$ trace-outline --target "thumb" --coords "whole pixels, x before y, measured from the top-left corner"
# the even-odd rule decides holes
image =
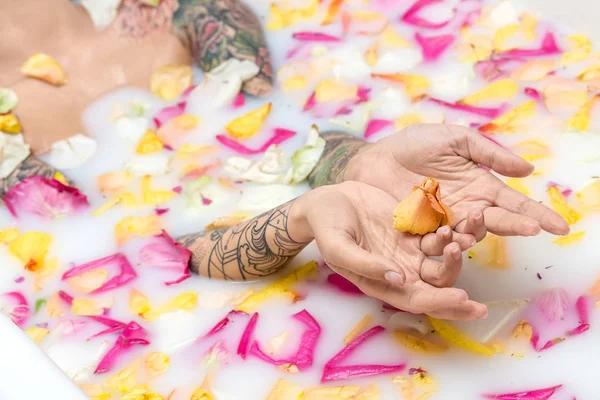
[[[380,281],[386,281],[395,286],[400,286],[404,284],[406,280],[406,276],[404,270],[393,260],[381,255],[370,252],[358,246],[354,240],[348,236],[339,237],[339,236],[330,236],[326,239],[321,241],[317,239],[317,244],[326,263],[336,268],[341,268],[367,278]]]

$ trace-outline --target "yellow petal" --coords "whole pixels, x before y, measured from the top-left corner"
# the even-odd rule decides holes
[[[412,47],[410,43],[399,35],[396,31],[392,26],[388,26],[379,36],[378,43],[383,46],[397,48],[408,48]]]
[[[90,398],[90,400],[110,400],[113,394],[105,392],[105,391],[102,385],[98,384],[78,384],[79,388],[84,392],[84,394]]]
[[[421,185],[414,187],[413,192],[406,198],[399,203],[394,210],[393,223],[395,229],[401,232],[423,235],[430,232],[434,232],[440,225],[445,225],[444,220],[449,209],[442,206],[439,197],[439,182],[433,178],[428,178],[423,181]]]
[[[317,12],[319,4],[319,0],[312,0],[310,4],[305,8],[293,9],[284,9],[275,3],[271,3],[270,11],[266,28],[269,30],[279,30],[306,19],[313,17]]]
[[[195,116],[188,114],[183,114],[172,119],[170,122],[172,121],[176,127],[182,130],[188,130],[197,127],[200,122],[199,118]]]
[[[548,145],[538,140],[527,140],[516,143],[513,147],[520,156],[526,161],[531,162],[538,159],[551,157],[551,149]]]
[[[492,83],[475,93],[468,96],[461,100],[461,103],[469,105],[473,105],[488,101],[501,100],[507,100],[515,96],[519,89],[519,87],[512,79],[502,79]]]
[[[573,244],[582,241],[586,231],[578,231],[580,232],[573,233],[566,236],[563,236],[553,240],[553,243],[563,246],[565,246]]]
[[[591,112],[593,107],[600,97],[600,95],[595,95],[593,98],[583,105],[583,106],[567,123],[568,127],[575,130],[582,131],[586,131],[588,128],[591,116]]]
[[[49,330],[44,328],[38,327],[31,327],[25,331],[26,335],[37,344],[40,344],[43,339],[48,335],[49,331]]]
[[[527,341],[530,341],[532,336],[533,336],[533,330],[532,326],[527,323],[526,321],[522,320],[514,327],[512,334],[512,338],[514,339],[518,339],[522,340],[523,339]]]
[[[100,299],[78,298],[74,298],[72,304],[71,309],[75,314],[83,316],[96,316],[103,315],[105,308],[110,308],[112,305],[112,299]]]
[[[23,262],[27,270],[34,271],[43,267],[45,257],[48,251],[52,238],[50,235],[41,232],[29,231],[31,232],[26,232],[12,241],[8,246],[9,252]]]
[[[164,203],[170,200],[177,195],[171,190],[151,190],[151,176],[147,175],[141,178],[141,183],[143,198],[143,203],[149,205],[159,205]]]
[[[400,130],[410,125],[415,124],[423,123],[424,121],[422,116],[416,113],[410,113],[403,115],[400,119],[396,120],[394,124],[396,129]]]
[[[506,241],[505,237],[493,235],[494,234],[488,234],[485,238],[471,249],[469,251],[469,256],[487,266],[497,268],[505,269],[509,267],[506,245]]]
[[[178,149],[176,153],[175,159],[178,160],[195,157],[217,151],[220,149],[216,146],[201,145],[189,144],[185,144]]]
[[[523,184],[524,179],[512,178],[511,178],[506,181],[507,186],[508,186],[520,192],[526,196],[529,196],[529,191],[527,187]]]
[[[294,384],[290,383],[285,380],[280,378],[271,390],[266,400],[294,400],[305,399],[302,388]]]
[[[521,16],[521,23],[524,35],[527,40],[532,41],[536,39],[536,35],[535,32],[538,21],[530,13],[524,12]]]
[[[360,386],[356,385],[347,385],[349,386],[326,387],[319,387],[306,389],[302,398],[300,399],[305,400],[348,400],[352,398],[360,392]]]
[[[56,270],[58,266],[58,261],[55,257],[51,259],[46,261],[41,265],[42,266],[34,271],[35,276],[34,287],[34,291],[38,291],[42,289],[46,281],[53,275]]]
[[[22,128],[16,116],[11,112],[4,114],[0,114],[0,131],[7,133],[13,133],[15,134],[21,132]]]
[[[61,173],[57,171],[54,175],[54,179],[58,181],[67,186],[71,186],[70,185],[65,176]]]
[[[137,145],[136,150],[136,154],[148,154],[163,151],[163,144],[156,134],[149,128],[144,134]]]
[[[297,90],[301,90],[306,88],[308,83],[306,78],[302,75],[298,74],[285,79],[282,83],[283,90],[287,93],[289,93]]]
[[[372,67],[376,64],[378,55],[378,45],[376,42],[375,44],[371,46],[366,50],[365,55],[365,59],[368,65]]]
[[[340,102],[342,101],[355,99],[357,94],[358,87],[355,85],[347,85],[335,79],[325,79],[320,82],[315,89],[315,98],[319,103],[334,101]]]
[[[468,34],[465,41],[457,46],[458,57],[461,62],[470,62],[472,63],[487,60],[491,55],[495,48],[492,40],[486,36],[481,34],[473,35]]]
[[[537,81],[547,76],[548,74],[556,69],[556,64],[555,60],[530,60],[522,65],[510,74],[511,78],[516,80],[523,81]]]
[[[403,400],[414,400],[414,386],[411,381],[403,377],[399,376],[392,377],[392,382],[396,390]]]
[[[147,355],[144,360],[145,369],[147,374],[152,378],[162,375],[168,368],[170,363],[169,357],[165,354],[160,352],[152,352]]]
[[[332,0],[327,10],[326,14],[321,23],[322,26],[327,25],[328,25],[333,22],[334,18],[338,15],[340,7],[344,0]]]
[[[66,75],[62,67],[55,59],[48,55],[40,53],[37,53],[32,56],[25,62],[21,68],[21,72],[27,76],[41,80],[56,86],[64,85],[67,81]]]
[[[136,387],[135,387],[130,390],[121,397],[120,400],[164,400],[164,398],[159,394],[155,392],[150,391],[147,385],[141,385]]]
[[[145,237],[157,235],[161,233],[162,229],[160,225],[160,217],[154,214],[152,214],[146,217],[128,217],[124,218],[117,223],[115,227],[115,236],[119,245],[121,245],[133,237],[139,236],[140,237]]]
[[[396,341],[409,349],[419,353],[437,354],[446,351],[447,347],[443,346],[427,340],[421,337],[416,336],[400,330],[393,331],[393,336]]]
[[[366,315],[355,325],[349,333],[345,336],[344,341],[345,344],[349,344],[351,342],[363,332],[367,326],[371,323],[372,319],[372,315]]]
[[[474,353],[490,356],[494,355],[494,351],[493,349],[470,338],[444,321],[438,320],[429,316],[428,319],[432,326],[438,334],[443,339],[448,343]]]
[[[166,101],[170,101],[180,96],[184,90],[191,86],[193,79],[193,73],[191,65],[180,65],[170,64],[162,66],[155,70],[150,79],[150,88],[153,94],[161,98]]]
[[[550,198],[551,204],[552,209],[558,213],[562,217],[566,220],[569,225],[575,224],[581,217],[581,216],[577,211],[573,209],[567,204],[566,200],[559,189],[554,186],[550,186],[547,190],[548,194]]]
[[[19,229],[15,228],[6,228],[8,229],[1,230],[0,233],[0,243],[8,244],[9,243],[13,241],[18,237],[20,233]]]
[[[309,261],[309,262],[277,281],[268,286],[262,290],[254,293],[245,299],[242,303],[238,305],[237,309],[248,313],[270,298],[277,296],[281,296],[293,299],[297,296],[294,293],[290,291],[290,286],[301,280],[316,274],[317,270],[317,265],[315,261]]]
[[[289,335],[289,331],[285,331],[280,334],[270,339],[268,343],[270,348],[270,354],[275,355],[279,354],[279,351],[286,341]]]
[[[140,364],[139,359],[135,359],[135,360],[112,376],[106,381],[106,386],[113,391],[117,391],[123,393],[127,392],[134,388],[137,384],[139,365]]]
[[[130,206],[136,205],[137,202],[134,195],[130,192],[126,192],[118,195],[114,197],[97,209],[92,213],[93,216],[97,216],[102,214],[108,210],[116,205],[121,204],[125,205]]]
[[[589,81],[594,80],[600,77],[600,65],[594,65],[587,68],[581,73],[577,76],[577,80],[582,81]]]
[[[372,74],[371,76],[374,78],[384,79],[389,81],[401,83],[405,86],[405,90],[410,97],[415,98],[420,96],[426,93],[426,89],[430,86],[428,80],[424,76],[412,74]]]
[[[130,290],[129,303],[129,309],[132,314],[137,315],[141,315],[146,313],[150,311],[150,303],[148,299],[145,295],[138,291],[134,289]]]
[[[496,51],[501,52],[506,51],[510,49],[510,47],[506,47],[505,44],[506,40],[513,36],[518,32],[521,31],[521,26],[514,24],[510,25],[506,25],[499,28],[496,32],[494,36],[494,44]]]
[[[232,136],[242,139],[246,139],[255,135],[260,129],[271,110],[271,103],[267,103],[261,107],[231,121],[225,128]]]
[[[106,270],[100,269],[94,269],[72,277],[67,279],[67,282],[72,289],[79,292],[88,293],[100,287],[105,283],[108,278],[109,274]]]
[[[596,179],[589,184],[577,193],[577,197],[582,207],[585,211],[600,211],[600,179]]]
[[[127,187],[133,178],[129,172],[118,171],[120,172],[105,173],[97,177],[97,182],[99,189],[103,194],[108,195],[115,195],[119,193]]]
[[[184,310],[191,311],[196,307],[197,303],[198,294],[193,291],[187,291],[180,294],[158,307],[147,312],[143,313],[142,317],[147,320],[152,320],[158,317],[163,314],[180,310]]]
[[[48,299],[46,306],[46,309],[50,318],[60,318],[64,315],[64,311],[63,307],[62,302],[57,292],[54,292]]]
[[[565,65],[573,63],[584,60],[591,52],[592,48],[592,44],[590,40],[587,36],[583,35],[571,35],[566,37],[569,42],[569,47],[571,51],[566,52],[562,54],[561,60],[561,64]]]
[[[500,132],[505,133],[516,133],[528,119],[535,114],[536,107],[535,100],[525,102],[502,115],[491,122],[479,128],[480,131],[491,134]]]
[[[213,400],[214,396],[206,389],[201,387],[194,391],[190,399],[191,400]]]

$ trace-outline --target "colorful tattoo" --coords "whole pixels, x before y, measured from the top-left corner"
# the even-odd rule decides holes
[[[345,180],[344,176],[349,162],[354,155],[358,152],[365,142],[354,136],[339,132],[329,132],[321,135],[326,142],[324,152],[308,178],[311,188],[315,188],[321,186],[341,183]]]
[[[156,7],[145,4],[142,0],[123,0],[120,6],[118,14],[113,26],[117,27],[121,35],[125,37],[140,39],[156,31],[167,31],[171,28],[173,15],[177,8],[178,0],[161,0]]]
[[[57,171],[51,166],[40,160],[33,155],[29,155],[22,163],[18,165],[12,173],[4,179],[0,179],[0,198],[4,196],[10,188],[20,182],[24,179],[31,176],[43,176],[50,179],[54,178]]]
[[[259,75],[245,83],[243,89],[246,93],[257,96],[264,96],[270,94],[272,87],[272,72],[270,54],[266,45],[260,23],[250,8],[238,0],[180,0],[179,7],[173,17],[173,30],[185,47],[189,48],[199,66],[205,71],[209,71],[231,58],[251,61],[257,64],[260,69]]]
[[[228,280],[251,280],[276,273],[286,265],[288,261],[300,252],[309,243],[300,243],[293,240],[288,233],[288,216],[292,201],[233,227],[187,235],[177,239],[181,244],[192,251],[192,258],[190,264],[190,270],[210,278],[218,278]]]

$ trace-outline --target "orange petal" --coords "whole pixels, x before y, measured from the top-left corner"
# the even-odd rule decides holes
[[[344,0],[332,0],[328,8],[325,16],[322,22],[321,21],[321,26],[328,25],[333,22],[334,18],[336,17],[339,12],[340,7]]]
[[[356,98],[358,87],[355,85],[347,85],[335,79],[324,79],[315,87],[315,98],[319,103],[335,101],[339,102],[347,100],[352,100]]]
[[[120,171],[118,172],[106,173],[101,175],[97,177],[97,183],[101,192],[106,195],[114,195],[118,194],[126,188],[132,180],[132,175],[128,172]]]
[[[556,69],[556,62],[553,60],[530,60],[522,65],[514,71],[510,75],[512,79],[523,81],[537,81],[547,76],[548,74]]]
[[[216,146],[201,145],[189,144],[185,144],[178,149],[175,156],[176,160],[179,160],[189,158],[196,157],[213,152],[218,151],[220,148]]]
[[[587,90],[572,82],[562,80],[558,80],[552,82],[542,90],[545,104],[551,112],[555,113],[560,110],[573,108],[574,109],[584,106],[588,100]]]
[[[502,115],[491,122],[479,128],[480,131],[488,134],[499,133],[514,133],[520,129],[530,117],[534,115],[536,110],[536,105],[534,100],[525,102]]]
[[[446,214],[446,208],[443,208],[436,196],[439,189],[439,183],[433,178],[427,178],[422,182],[421,186],[415,188],[411,194],[397,205],[394,212],[394,218],[393,223],[396,230],[409,233],[423,235],[430,232],[434,232],[439,226]]]
[[[166,101],[170,101],[180,96],[184,90],[191,86],[193,79],[193,73],[191,65],[180,65],[170,64],[162,66],[155,70],[150,79],[150,88],[153,94]]]
[[[34,271],[42,268],[52,239],[50,235],[41,232],[29,231],[31,232],[26,232],[12,241],[8,247],[10,253],[14,256],[21,260],[28,270]]]
[[[349,344],[351,342],[363,332],[367,326],[371,323],[372,319],[372,315],[366,315],[355,325],[349,333],[345,336],[344,341],[345,344]]]
[[[50,318],[61,318],[64,314],[64,310],[62,305],[62,301],[59,296],[57,292],[54,292],[48,299],[46,309]]]
[[[105,283],[108,278],[109,274],[106,270],[100,269],[94,269],[72,277],[67,279],[68,285],[74,290],[78,292],[88,293],[100,287]]]
[[[586,211],[600,211],[600,179],[595,179],[589,184],[577,193],[577,197],[582,207]]]
[[[515,339],[523,339],[527,341],[531,340],[531,338],[533,335],[533,327],[524,320],[521,320],[514,328],[512,333],[512,337]]]
[[[426,90],[429,86],[429,82],[424,76],[412,74],[371,74],[371,77],[383,79],[404,84],[407,94],[413,98],[416,98],[426,93]]]
[[[48,55],[41,53],[37,53],[32,56],[25,62],[21,68],[21,72],[27,76],[41,80],[56,86],[64,85],[67,81],[66,75],[62,67],[55,59]]]
[[[260,129],[271,110],[271,103],[267,103],[259,108],[233,120],[224,128],[234,137],[242,139],[246,139],[255,135]]]
[[[509,267],[506,245],[506,240],[504,237],[488,234],[484,239],[469,250],[469,256],[477,261],[478,261],[489,267],[500,268],[504,269]]]

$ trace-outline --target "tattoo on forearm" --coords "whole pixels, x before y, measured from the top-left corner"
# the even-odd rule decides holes
[[[292,201],[233,227],[191,234],[179,238],[178,242],[193,252],[189,268],[194,272],[213,278],[229,280],[250,280],[273,274],[286,265],[288,261],[300,252],[308,243],[297,242],[291,238],[288,232],[288,216]]]
[[[325,148],[321,157],[308,178],[311,188],[315,188],[321,186],[342,183],[344,180],[344,175],[349,162],[364,144],[362,140],[351,135],[339,132],[329,132],[321,135],[326,142]]]
[[[26,159],[21,162],[10,175],[3,179],[0,179],[0,198],[4,196],[10,188],[20,182],[24,179],[31,176],[43,176],[50,179],[54,178],[57,171],[54,168],[37,158],[33,155],[29,155]]]
[[[270,54],[266,45],[260,23],[250,8],[238,0],[179,0],[179,7],[173,17],[173,24],[172,29],[184,46],[190,50],[199,66],[205,71],[209,71],[231,58],[251,61],[257,64],[260,69],[259,75],[245,83],[243,89],[248,94],[259,96],[269,95],[272,88],[272,74]]]

